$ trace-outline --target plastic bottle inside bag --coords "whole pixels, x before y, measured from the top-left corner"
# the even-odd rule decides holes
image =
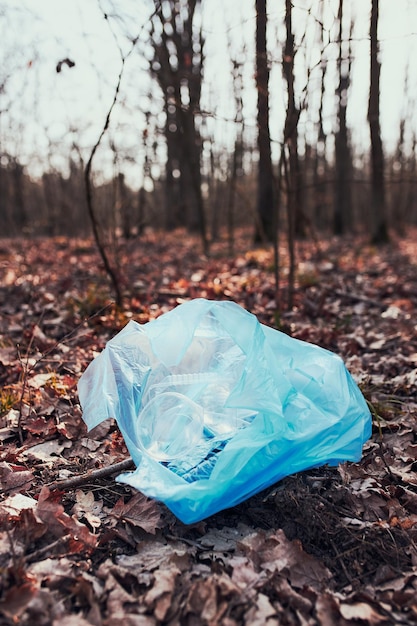
[[[142,451],[159,461],[169,461],[182,458],[201,441],[203,430],[203,412],[200,406],[184,395],[176,392],[162,392],[147,403],[139,413],[136,423],[136,433],[138,442]]]
[[[228,406],[229,396],[240,378],[245,365],[246,356],[238,346],[218,329],[202,328],[197,330],[191,343],[179,363],[168,370],[163,364],[153,371],[146,385],[136,424],[136,433],[141,450],[158,461],[168,463],[173,470],[180,474],[198,478],[199,468],[207,475],[210,467],[214,467],[216,458],[212,451],[223,448],[236,432],[251,422],[257,411]]]
[[[179,474],[189,474],[190,479],[197,479],[203,470],[205,475],[213,467],[216,459],[212,452],[216,449],[221,449],[233,436],[236,432],[250,423],[255,415],[255,411],[225,406],[231,390],[225,381],[220,382],[216,375],[207,374],[184,374],[167,376],[164,381],[150,388],[148,396],[149,400],[144,404],[139,412],[136,424],[136,433],[138,442],[142,451],[159,461],[169,463],[171,468]],[[204,470],[198,466],[205,461]],[[189,473],[195,467],[194,475]],[[209,456],[210,464],[206,463]]]

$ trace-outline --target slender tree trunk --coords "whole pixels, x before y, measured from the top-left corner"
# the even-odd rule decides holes
[[[351,65],[350,58],[344,60],[343,47],[343,12],[344,0],[339,0],[338,21],[339,19],[339,47],[338,68],[339,82],[336,93],[338,104],[338,121],[339,127],[336,134],[335,140],[336,178],[335,199],[333,228],[335,235],[341,235],[351,228],[351,189],[350,185],[351,175],[351,161],[346,117],[347,107],[347,97],[349,85],[350,65]]]
[[[229,254],[233,255],[234,245],[235,206],[236,187],[238,172],[242,172],[243,158],[243,141],[244,129],[243,110],[242,87],[243,82],[242,77],[242,64],[236,60],[232,60],[233,66],[233,84],[234,98],[236,110],[235,118],[236,134],[233,154],[231,158],[231,166],[229,169],[229,182],[227,208],[227,227]],[[229,43],[229,49],[231,48]]]
[[[411,146],[411,157],[408,158],[409,166],[409,174],[408,191],[406,199],[405,211],[407,216],[416,223],[417,219],[417,138],[415,132],[413,132]]]
[[[313,174],[314,188],[314,196],[313,200],[314,211],[313,213],[316,226],[320,229],[328,228],[327,191],[326,177],[328,165],[327,162],[327,138],[324,130],[323,113],[323,109],[325,93],[325,83],[327,66],[325,62],[321,69],[320,102],[318,112],[318,121],[317,144],[314,151],[314,170]],[[318,44],[323,51],[325,44],[324,38],[325,36],[323,15],[324,9],[323,2],[320,6],[321,12],[319,17],[320,21],[320,38]]]
[[[302,203],[302,178],[298,152],[298,123],[300,112],[295,102],[294,77],[294,58],[295,54],[294,43],[294,37],[292,31],[292,4],[291,0],[286,0],[286,12],[285,16],[286,32],[286,41],[283,62],[283,72],[287,83],[288,99],[284,133],[284,142],[288,147],[289,156],[288,163],[288,179],[289,183],[288,194],[288,203],[292,214],[291,221],[294,226],[294,233],[296,237],[305,237],[305,222]]]
[[[384,166],[384,158],[380,125],[380,72],[381,66],[378,57],[378,37],[377,32],[378,26],[379,0],[372,0],[370,27],[370,85],[368,115],[371,141],[371,182],[372,242],[376,244],[388,242],[388,232],[386,218],[385,195]]]
[[[142,143],[144,155],[144,159],[142,169],[142,183],[138,192],[137,205],[137,210],[135,222],[138,235],[142,235],[145,229],[146,223],[146,212],[148,201],[145,183],[151,181],[153,182],[151,170],[151,161],[149,153],[148,136],[148,130],[150,113],[146,113],[146,120],[147,124],[142,133]]]
[[[292,308],[293,300],[295,273],[295,236],[304,236],[304,222],[301,204],[301,173],[298,156],[298,139],[297,126],[300,112],[295,103],[294,80],[294,38],[292,32],[292,5],[291,0],[286,0],[285,23],[286,27],[286,40],[283,61],[283,72],[287,84],[288,100],[284,131],[284,145],[282,151],[282,161],[284,169],[284,176],[287,198],[288,245],[289,259],[288,290],[288,307]],[[285,151],[288,150],[288,159]]]
[[[24,167],[19,163],[17,159],[14,159],[11,172],[13,188],[14,220],[20,232],[24,231],[28,225],[28,218],[26,210],[24,194],[23,192],[24,188],[24,182],[25,178],[24,173]]]
[[[177,109],[180,105],[179,100],[179,89],[174,86],[165,86],[164,92],[166,121],[165,119],[165,137],[167,145],[167,158],[165,168],[165,229],[172,230],[184,224],[185,203],[183,189],[185,172],[183,172],[182,161],[182,152],[181,131],[179,126]],[[159,76],[160,84],[163,79]]]
[[[266,240],[273,242],[276,226],[274,214],[274,201],[273,178],[270,140],[269,119],[269,73],[267,57],[267,50],[266,31],[267,23],[266,0],[256,0],[256,80],[258,103],[257,121],[258,125],[258,149],[259,153],[258,170],[257,215],[257,221],[255,233],[255,242]]]
[[[209,204],[210,226],[211,242],[217,241],[219,237],[219,219],[220,215],[219,206],[219,200],[220,196],[219,189],[219,181],[216,175],[216,163],[214,142],[213,137],[210,136],[210,155],[209,159],[210,167],[208,176],[209,184]]]

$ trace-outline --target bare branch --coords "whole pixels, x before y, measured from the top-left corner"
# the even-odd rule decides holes
[[[87,207],[93,231],[94,238],[105,268],[106,273],[110,278],[115,292],[117,305],[120,306],[122,302],[122,296],[119,276],[109,260],[100,232],[98,219],[94,209],[93,198],[93,187],[91,179],[91,172],[94,157],[101,142],[109,127],[112,114],[118,99],[126,61],[133,52],[146,23],[150,21],[160,8],[160,3],[159,1],[157,7],[150,16],[147,22],[142,26],[138,35],[131,42],[131,46],[127,54],[124,55],[118,42],[110,25],[108,25],[114,37],[121,56],[121,65],[114,93],[113,99],[107,113],[103,127],[92,149],[84,171]],[[107,14],[103,10],[103,14],[108,24],[109,22]],[[99,3],[100,8],[102,11],[100,1]]]
[[[49,484],[48,487],[51,490],[56,490],[69,489],[80,486],[95,480],[99,480],[113,475],[126,470],[133,469],[135,466],[133,461],[130,457],[122,461],[96,470],[92,470],[80,475],[70,477],[67,479],[60,480]]]

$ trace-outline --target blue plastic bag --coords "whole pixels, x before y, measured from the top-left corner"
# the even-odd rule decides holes
[[[290,474],[325,464],[334,465],[344,461],[358,461],[361,457],[363,444],[371,435],[371,417],[364,398],[339,357],[323,348],[297,340],[259,323],[256,317],[234,303],[197,299],[186,303],[144,325],[132,321],[107,344],[104,350],[88,367],[80,379],[78,388],[84,419],[90,429],[109,417],[116,419],[137,469],[117,477],[146,495],[164,502],[179,519],[186,523],[193,523],[240,502]]]

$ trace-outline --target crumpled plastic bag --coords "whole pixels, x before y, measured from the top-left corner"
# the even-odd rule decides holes
[[[194,523],[224,509],[235,505],[292,473],[325,464],[334,465],[344,461],[358,461],[361,457],[363,444],[371,435],[371,418],[366,402],[340,357],[322,348],[293,338],[259,323],[256,317],[234,303],[197,299],[183,304],[154,320],[142,325],[132,321],[109,342],[103,351],[90,364],[80,379],[78,389],[84,420],[90,429],[109,417],[116,419],[137,469],[119,476],[118,480],[132,486],[146,495],[161,501],[184,523]]]

